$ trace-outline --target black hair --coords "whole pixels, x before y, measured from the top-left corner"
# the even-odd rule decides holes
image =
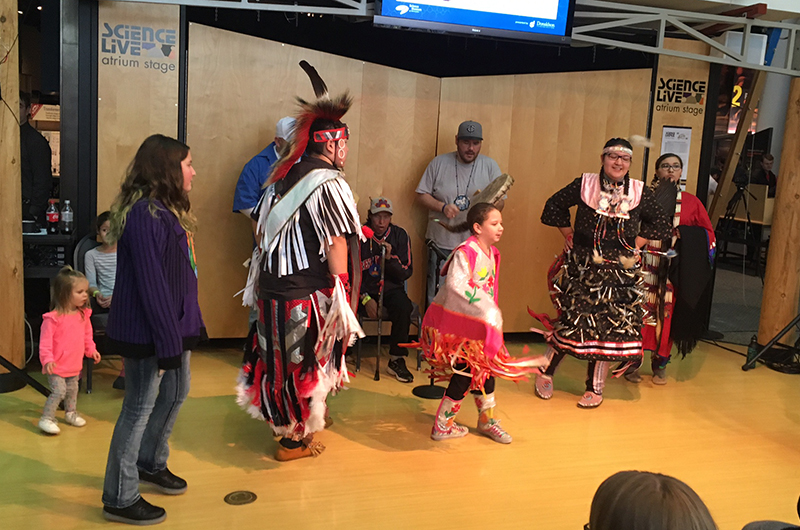
[[[632,150],[633,148],[630,142],[623,138],[619,138],[615,137],[608,140],[604,145],[604,149],[609,147],[616,146],[622,146]]]
[[[474,228],[474,224],[482,225],[488,217],[490,212],[494,210],[498,210],[498,208],[492,204],[484,202],[477,203],[471,207],[467,214],[467,222],[469,226],[469,229],[472,235],[476,235]]]
[[[19,94],[19,98],[26,108],[30,107],[31,103],[31,98],[30,94],[24,91],[20,91]]]
[[[110,219],[110,211],[105,211],[98,215],[93,224],[93,227],[96,234],[99,234],[100,229],[104,223]]]
[[[615,146],[622,146],[632,150],[633,148],[630,142],[623,138],[614,137],[608,140],[604,145],[604,149]],[[629,173],[628,171],[624,177],[624,194],[627,196],[629,192],[630,180]],[[608,179],[605,175],[603,168],[601,167],[600,173],[601,177]],[[605,156],[605,153],[602,155]]]
[[[666,153],[658,157],[655,163],[655,169],[658,170],[662,162],[666,159],[672,157],[674,157],[678,159],[680,163],[681,168],[683,168],[683,161],[679,155],[672,153]]]
[[[336,121],[325,119],[317,119],[312,124],[309,130],[309,134],[308,143],[305,151],[310,154],[324,154],[326,143],[316,142],[314,140],[314,132],[335,129],[346,127],[346,124],[340,121]]]

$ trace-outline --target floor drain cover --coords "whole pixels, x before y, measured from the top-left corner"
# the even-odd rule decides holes
[[[254,502],[257,498],[256,494],[252,492],[248,491],[235,491],[225,496],[224,501],[229,504],[234,505],[243,505],[248,504]]]

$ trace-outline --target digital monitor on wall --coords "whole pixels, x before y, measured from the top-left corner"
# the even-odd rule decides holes
[[[417,1],[397,0],[378,0],[374,20],[375,25],[442,32],[464,33],[481,36],[544,41],[566,44],[570,41],[575,0],[421,0]]]

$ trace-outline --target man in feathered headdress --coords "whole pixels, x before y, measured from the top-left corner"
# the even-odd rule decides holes
[[[353,101],[347,94],[331,99],[324,83],[311,66],[302,61],[301,65],[311,78],[318,99],[311,103],[298,99],[301,108],[295,127],[295,133],[286,154],[275,164],[261,199],[252,216],[257,224],[258,247],[254,252],[244,299],[245,305],[258,306],[259,314],[255,337],[250,338],[238,388],[238,403],[255,417],[269,422],[274,433],[282,437],[275,458],[284,461],[318,455],[325,447],[313,440],[313,434],[324,429],[327,415],[326,397],[348,380],[343,352],[357,335],[363,335],[348,300],[349,285],[347,237],[363,237],[354,198],[342,172],[348,153],[348,128],[341,120]]]

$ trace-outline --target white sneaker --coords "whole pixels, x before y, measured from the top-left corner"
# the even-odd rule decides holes
[[[456,423],[453,423],[449,429],[445,430],[439,429],[435,423],[431,433],[431,438],[436,441],[441,441],[446,439],[463,437],[469,435],[469,429],[466,427]]]
[[[499,425],[499,420],[491,419],[486,423],[479,422],[477,429],[479,433],[484,435],[499,443],[508,444],[512,442],[512,437]]]
[[[46,418],[41,418],[38,425],[41,431],[47,434],[56,435],[60,433],[60,429],[57,424],[55,420]]]
[[[82,417],[80,417],[76,411],[71,412],[67,412],[65,415],[65,422],[70,425],[77,427],[81,427],[85,426],[86,422]]]

